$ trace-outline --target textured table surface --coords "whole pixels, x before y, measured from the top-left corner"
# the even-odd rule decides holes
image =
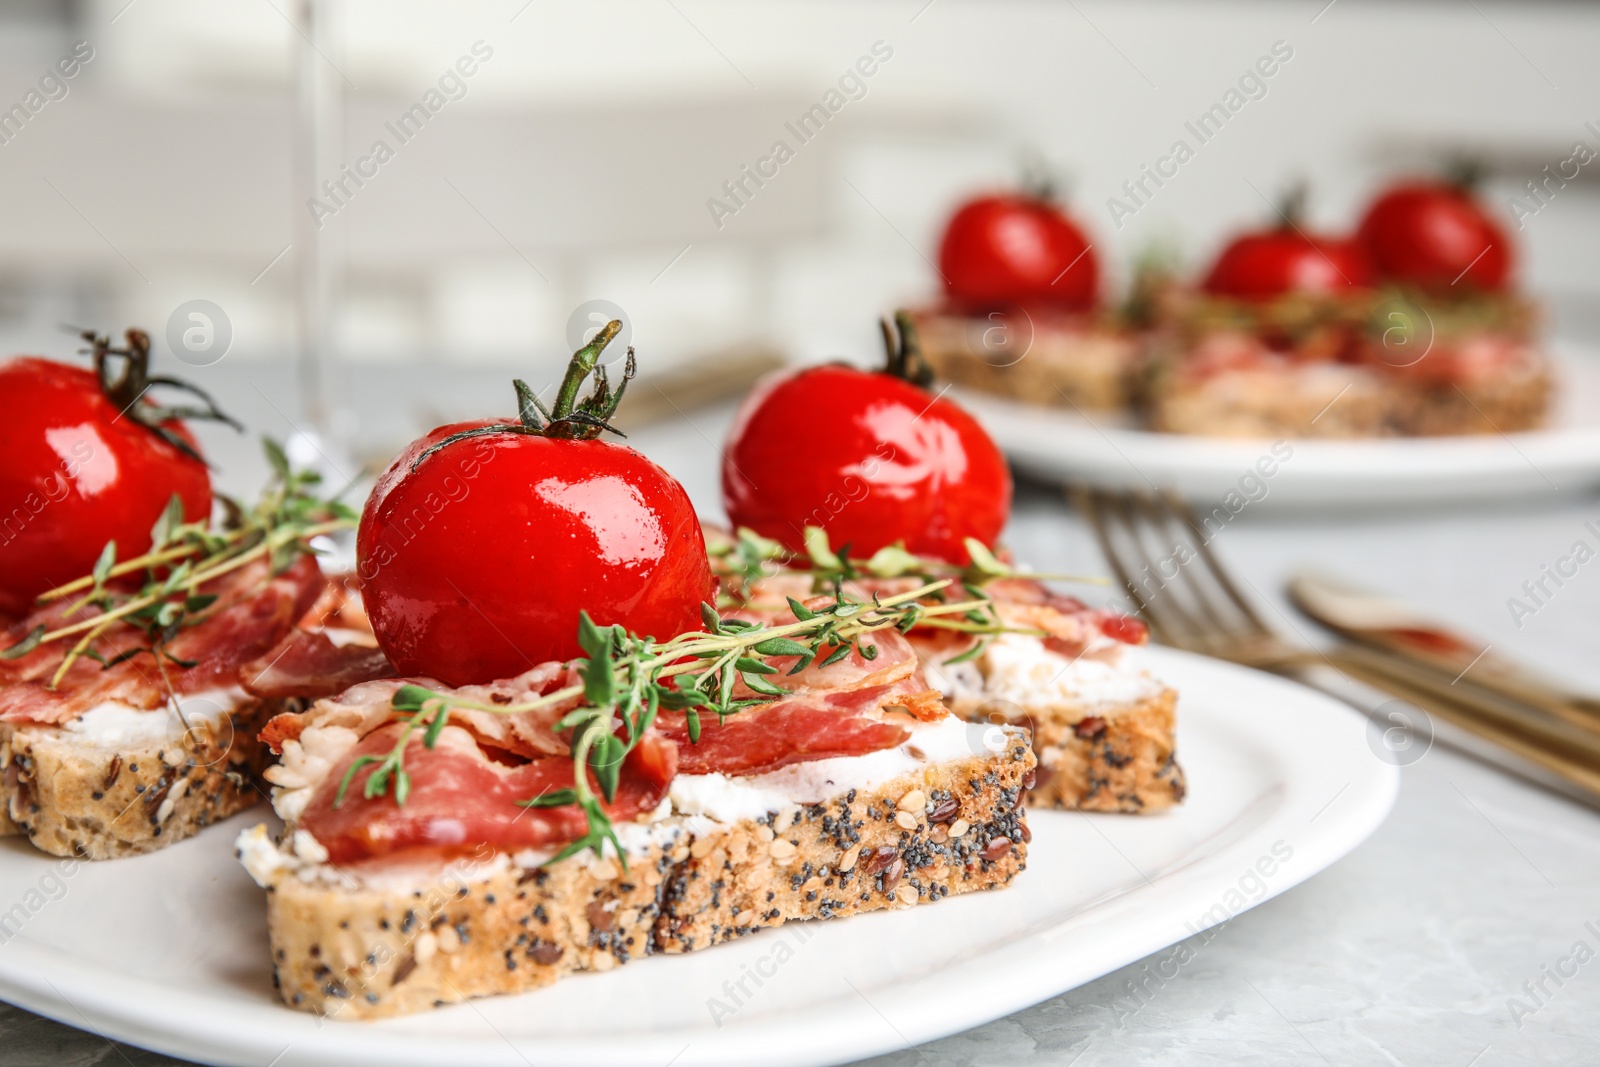
[[[1170,949],[1069,993],[965,1033],[870,1061],[883,1067],[955,1065],[1276,1064],[1288,1063],[1493,1065],[1507,1063],[1596,1063],[1600,1056],[1600,926],[1600,815],[1437,747],[1404,771],[1401,795],[1392,816],[1365,844],[1323,873],[1227,923],[1174,974]],[[1285,632],[1316,636],[1281,600],[1282,581],[1296,568],[1312,562],[1423,604],[1511,654],[1598,692],[1600,687],[1600,562],[1584,568],[1518,628],[1506,601],[1587,533],[1582,523],[1600,519],[1600,501],[1566,498],[1534,504],[1492,505],[1403,514],[1281,514],[1253,505],[1218,536],[1215,546],[1274,610]],[[0,1005],[0,1065],[164,1064],[177,1062]],[[1042,569],[1098,572],[1104,569],[1085,529],[1052,493],[1024,489],[1008,538],[1020,557]],[[679,475],[707,515],[717,514],[715,475],[726,410],[640,433],[634,440]],[[245,489],[256,475],[241,451],[232,479]],[[276,416],[266,409],[254,413],[263,427]]]

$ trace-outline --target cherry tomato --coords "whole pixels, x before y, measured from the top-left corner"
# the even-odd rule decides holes
[[[775,375],[752,391],[736,415],[725,454],[722,483],[730,520],[800,552],[805,525],[822,526],[835,550],[849,543],[852,557],[861,558],[900,540],[911,553],[967,563],[966,537],[994,545],[1009,515],[1012,486],[1008,469],[998,448],[973,418],[953,402],[936,397],[897,377],[838,365],[825,365]]]
[[[35,598],[46,590],[90,573],[107,541],[116,540],[119,559],[129,559],[149,549],[151,529],[175,492],[183,502],[185,521],[202,521],[211,513],[212,493],[206,464],[162,439],[154,429],[127,415],[105,394],[94,372],[33,357],[19,357],[0,364],[0,394],[7,411],[0,421],[0,573],[0,612],[16,616],[27,615]],[[194,448],[193,439],[181,425],[172,421],[159,424]]]
[[[940,244],[939,265],[951,301],[968,310],[977,311],[1017,305],[1083,310],[1094,306],[1098,289],[1098,263],[1085,234],[1052,202],[1039,198],[1012,194],[980,197],[963,204],[951,219]]]
[[[412,468],[423,451],[455,433],[500,424],[491,420],[440,427],[410,445],[382,474],[362,513],[357,547],[364,602],[379,644],[400,673],[430,676],[453,686],[510,678],[541,662],[578,657],[579,611],[586,610],[599,625],[621,624],[631,631],[663,638],[701,628],[700,605],[714,597],[701,527],[684,490],[671,476],[633,449],[597,440],[573,440],[505,433],[454,441]]]
[[[1210,294],[1245,300],[1268,300],[1293,292],[1333,294],[1368,287],[1372,282],[1372,271],[1363,251],[1355,242],[1344,239],[1310,235],[1295,227],[1284,227],[1240,235],[1226,246],[1203,281],[1203,289]]]
[[[1359,227],[1359,236],[1380,276],[1440,292],[1453,288],[1499,291],[1507,287],[1512,265],[1512,249],[1506,233],[1466,188],[1446,182],[1425,180],[1396,184],[1380,196],[1369,208]]]

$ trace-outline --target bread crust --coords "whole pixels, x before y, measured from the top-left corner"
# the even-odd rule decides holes
[[[247,699],[214,725],[197,721],[186,731],[140,745],[115,748],[92,745],[58,727],[0,722],[0,835],[25,835],[34,846],[56,856],[100,860],[151,852],[191,836],[203,828],[267,798],[258,781],[270,754],[255,737],[268,718],[284,709],[283,701]]]
[[[935,901],[945,896],[1004,886],[1025,866],[1028,833],[1019,801],[1036,760],[1018,733],[1009,733],[1005,751],[931,765],[870,790],[851,791],[821,803],[729,826],[697,818],[674,818],[648,847],[631,851],[627,873],[611,858],[576,857],[542,868],[525,869],[492,852],[459,860],[424,883],[385,888],[323,866],[251,870],[268,892],[268,922],[276,987],[288,1006],[336,1018],[365,1019],[405,1014],[475,997],[537,989],[575,971],[605,971],[643,954],[692,951],[788,921],[829,918]],[[246,849],[274,849],[259,826]],[[953,840],[951,823],[970,824]],[[849,866],[848,886],[833,872]]]

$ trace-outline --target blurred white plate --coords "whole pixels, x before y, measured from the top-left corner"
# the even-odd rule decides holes
[[[612,972],[571,977],[548,989],[379,1023],[328,1022],[280,1006],[271,987],[262,895],[230,854],[234,833],[262,816],[258,809],[158,854],[61,871],[60,863],[13,839],[0,846],[0,903],[11,923],[0,935],[0,997],[78,1027],[178,1056],[223,1065],[429,1067],[448,1062],[509,1067],[555,1064],[826,1064],[848,1061],[920,1043],[1006,1015],[1131,963],[1294,886],[1349,852],[1383,821],[1395,797],[1399,772],[1368,749],[1366,718],[1318,693],[1270,676],[1171,650],[1146,649],[1148,667],[1181,691],[1179,755],[1189,775],[1190,796],[1177,811],[1148,818],[1037,812],[1028,868],[1010,888],[904,911],[777,929],[691,956],[646,958]]]
[[[1453,437],[1356,440],[1290,440],[1291,454],[1259,488],[1248,476],[1264,455],[1273,460],[1270,441],[1163,434],[1134,428],[1118,415],[1084,415],[1072,409],[1029,405],[967,390],[955,390],[960,402],[976,415],[1020,469],[1050,481],[1084,481],[1110,487],[1171,488],[1208,510],[1222,503],[1231,490],[1261,506],[1408,505],[1580,492],[1600,485],[1600,354],[1572,349],[1559,355],[1555,416],[1549,428],[1534,432]]]

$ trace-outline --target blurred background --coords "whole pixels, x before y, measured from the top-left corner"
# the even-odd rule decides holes
[[[158,367],[174,368],[166,327],[191,300],[211,302],[231,335],[222,360],[185,371],[258,428],[283,436],[315,417],[329,453],[380,459],[440,419],[510,411],[510,374],[552,381],[579,305],[601,299],[625,308],[647,381],[727,351],[805,361],[876,356],[878,314],[934,295],[937,239],[951,208],[972,191],[1015,184],[1030,153],[1048,160],[1117,286],[1136,254],[1161,244],[1195,264],[1229,231],[1270,217],[1270,201],[1297,178],[1312,183],[1311,221],[1343,230],[1382,178],[1468,153],[1488,168],[1487,196],[1519,230],[1521,282],[1546,302],[1556,337],[1581,340],[1600,333],[1600,163],[1533,201],[1525,189],[1586,144],[1600,151],[1600,8],[1552,3],[1285,1],[1204,4],[915,0],[871,3],[692,0],[326,0],[309,20],[303,0],[8,0],[0,19],[0,194],[0,338],[4,351],[67,355],[76,345],[61,322],[115,332],[137,323],[156,336]],[[1134,214],[1114,219],[1107,203],[1159,156],[1273,47],[1292,54],[1249,102]],[[301,381],[297,352],[328,368],[325,384]],[[698,446],[719,435],[678,422],[673,432]],[[795,125],[833,91],[828,121]],[[1513,220],[1512,196],[1540,210]],[[320,256],[319,282],[299,272]]]

